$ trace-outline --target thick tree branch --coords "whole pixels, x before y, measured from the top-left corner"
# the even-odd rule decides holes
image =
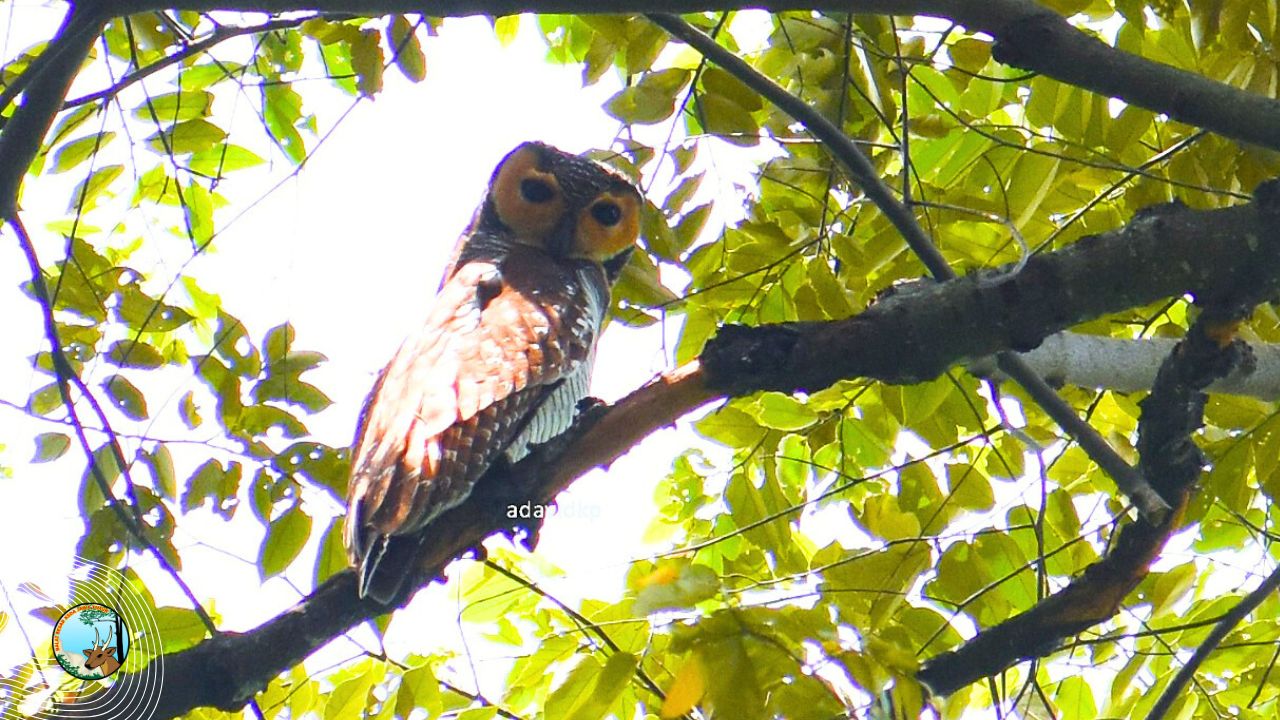
[[[1044,656],[1065,639],[1114,616],[1128,595],[1146,575],[1149,567],[1177,527],[1207,460],[1191,438],[1202,425],[1206,399],[1204,389],[1252,358],[1248,347],[1232,335],[1255,305],[1275,295],[1275,284],[1244,282],[1235,287],[1202,294],[1204,311],[1162,365],[1149,396],[1142,401],[1139,433],[1140,471],[1176,511],[1158,524],[1142,518],[1121,530],[1114,550],[1105,559],[1093,564],[1063,589],[1023,613],[981,633],[961,647],[932,658],[919,672],[917,677],[937,694],[946,695],[986,676],[994,675],[1022,660]],[[1258,188],[1253,206],[1258,222],[1265,226],[1280,221],[1280,183],[1272,182]],[[1215,629],[1223,635],[1259,601],[1251,595],[1230,623],[1222,623]],[[1175,679],[1157,705],[1166,707],[1180,686]],[[1183,685],[1194,671],[1196,661],[1183,668]],[[1196,655],[1209,653],[1203,645]],[[1154,710],[1149,718],[1163,717]]]
[[[223,634],[182,652],[163,658],[165,678],[155,719],[175,718],[204,705],[236,710],[273,678],[298,663],[324,644],[357,624],[392,609],[357,597],[354,574],[349,570],[332,577],[294,607],[246,634]],[[547,503],[587,469],[612,462],[643,437],[716,396],[706,388],[697,362],[666,375],[624,398],[566,448],[538,448],[500,479],[496,468],[478,483],[480,487],[518,483],[532,502]],[[491,497],[475,494],[460,506],[433,521],[424,540],[421,570],[426,578],[441,576],[449,562],[480,546],[486,537],[510,526],[505,505],[494,503]],[[415,593],[419,585],[407,582],[393,605],[403,604]]]
[[[1021,355],[1033,370],[1054,384],[1127,393],[1145,391],[1151,388],[1162,359],[1168,356],[1177,342],[1174,338],[1159,337],[1128,339],[1065,332],[1048,337],[1037,349]],[[1243,396],[1272,401],[1280,399],[1280,344],[1251,344],[1255,362],[1237,367],[1228,376],[1216,381],[1207,388],[1208,392]],[[988,364],[970,368],[980,374],[988,374],[994,369]]]
[[[1168,205],[1143,214],[1123,229],[1085,239],[1065,250],[1036,256],[1018,274],[984,273],[943,283],[923,282],[883,299],[858,316],[831,322],[724,328],[706,347],[701,360],[676,370],[618,402],[563,448],[540,448],[499,479],[494,469],[479,486],[517,485],[530,502],[548,502],[584,471],[613,461],[649,433],[713,399],[765,390],[818,390],[840,379],[866,377],[893,383],[912,383],[934,378],[955,363],[1012,348],[1027,350],[1052,333],[1089,319],[1190,292],[1206,303],[1222,302],[1242,287],[1266,296],[1280,286],[1280,225],[1254,203],[1226,209],[1199,211]],[[158,718],[171,718],[200,706],[238,707],[275,677],[348,628],[391,608],[357,600],[352,573],[342,572],[286,613],[247,633],[224,635],[164,659],[166,676]],[[421,569],[424,577],[438,577],[452,560],[481,545],[486,537],[509,526],[504,506],[479,493],[429,526]],[[1162,526],[1134,523],[1133,538],[1112,556],[1145,567],[1154,539],[1173,523],[1172,517]],[[408,583],[395,604],[403,604],[416,589]],[[1259,188],[1260,198],[1279,185]]]
[[[96,1],[74,4],[58,34],[41,57],[28,71],[34,74],[24,82],[23,102],[5,124],[0,135],[0,221],[12,219],[17,209],[17,196],[21,181],[40,149],[47,133],[90,49],[105,25],[108,16]]]

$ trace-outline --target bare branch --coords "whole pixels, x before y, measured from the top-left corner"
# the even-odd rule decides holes
[[[1122,529],[1110,555],[1088,567],[1065,588],[1039,602],[1025,612],[982,632],[959,648],[933,657],[916,676],[935,693],[944,696],[984,677],[996,674],[1021,661],[1042,657],[1066,639],[1116,615],[1126,597],[1148,573],[1148,569],[1178,526],[1205,460],[1190,436],[1202,424],[1205,398],[1202,390],[1248,357],[1242,342],[1222,342],[1222,331],[1261,298],[1255,295],[1228,309],[1207,308],[1163,364],[1151,393],[1143,402],[1139,428],[1140,470],[1174,510],[1159,523],[1142,518]]]

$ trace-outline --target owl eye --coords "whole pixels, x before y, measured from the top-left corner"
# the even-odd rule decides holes
[[[520,184],[520,193],[523,199],[530,203],[539,204],[546,203],[553,199],[555,192],[553,188],[547,183],[543,181],[535,179],[523,179]]]
[[[591,216],[604,227],[611,227],[617,224],[621,220],[622,214],[622,210],[615,204],[608,202],[600,202],[591,207],[590,212]]]

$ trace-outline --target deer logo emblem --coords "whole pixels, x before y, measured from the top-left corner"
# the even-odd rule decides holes
[[[108,638],[104,641],[98,640],[98,631],[95,626],[95,641],[94,646],[84,651],[86,658],[84,666],[89,669],[99,669],[103,677],[109,676],[119,669],[120,663],[115,657],[117,648],[109,645],[111,641],[111,635],[114,629],[108,631]]]
[[[129,634],[122,616],[113,608],[97,603],[84,603],[71,608],[64,613],[55,626],[53,640],[54,653],[58,662],[67,673],[81,680],[99,680],[110,676],[120,670],[129,650]]]

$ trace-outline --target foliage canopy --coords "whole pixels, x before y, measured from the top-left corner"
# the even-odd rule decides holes
[[[356,608],[274,671],[218,700],[233,712],[172,702],[193,717],[421,718],[710,716],[719,718],[948,717],[1147,717],[1193,651],[1205,645],[1196,681],[1158,711],[1168,717],[1274,717],[1279,696],[1276,596],[1242,607],[1242,597],[1274,568],[1272,499],[1280,489],[1280,435],[1274,399],[1215,393],[1187,418],[1208,470],[1153,541],[1153,557],[1176,529],[1178,550],[1091,589],[1117,605],[1049,615],[1035,627],[1069,627],[1052,642],[930,699],[921,664],[1038,607],[1124,545],[1119,528],[1138,525],[1122,480],[1033,394],[957,365],[936,378],[905,385],[856,376],[800,392],[741,392],[705,417],[655,489],[652,531],[671,551],[629,567],[625,593],[565,603],[539,589],[540,563],[500,540],[456,578],[469,622],[513,655],[501,696],[481,696],[424,629],[418,655],[360,658],[315,674],[300,663],[313,648],[372,613]],[[498,39],[536,31],[546,42],[548,62],[580,66],[584,83],[625,80],[602,109],[618,123],[617,142],[598,156],[646,181],[644,242],[615,293],[615,322],[636,326],[679,320],[673,363],[694,362],[726,324],[835,323],[914,290],[931,271],[892,214],[807,118],[781,108],[758,79],[795,98],[853,142],[954,273],[1017,273],[1029,257],[1053,256],[1091,236],[1157,219],[1248,204],[1255,187],[1280,174],[1280,156],[1223,102],[1212,125],[1195,126],[1147,86],[1130,87],[1119,54],[1095,54],[1093,66],[1072,67],[1045,8],[1069,18],[1075,37],[1182,70],[1260,102],[1277,95],[1280,16],[1271,2],[1004,1],[1005,25],[968,3],[913,3],[920,16],[893,16],[873,1],[864,13],[714,9],[682,17],[755,75],[672,39],[673,16],[558,14],[493,19]],[[124,571],[129,583],[154,605],[130,559],[151,552],[174,579],[202,569],[185,564],[173,533],[192,518],[251,516],[265,535],[255,565],[261,581],[305,563],[318,587],[345,571],[336,518],[314,496],[344,497],[348,450],[316,441],[307,426],[332,403],[315,373],[325,350],[298,346],[292,326],[250,327],[188,263],[212,247],[237,208],[223,192],[253,168],[283,161],[298,173],[321,139],[308,85],[319,76],[353,99],[378,97],[390,72],[416,82],[428,76],[432,41],[450,22],[373,7],[364,16],[336,15],[315,4],[272,8],[274,14],[132,4],[124,17],[83,2],[59,32],[3,59],[0,150],[25,187],[67,185],[66,211],[39,216],[4,197],[8,234],[36,268],[20,311],[46,317],[45,344],[30,359],[39,380],[26,398],[2,398],[35,419],[31,436],[1,438],[80,478],[81,556]],[[1119,392],[1059,377],[1061,397],[1118,459],[1136,464],[1152,411],[1143,392]],[[1126,340],[1184,337],[1205,309],[1181,292],[1090,315],[1073,333]],[[757,147],[761,158],[739,221],[717,227],[714,170],[708,153]],[[217,640],[219,616],[194,605],[153,608],[166,660]],[[80,689],[42,696],[28,664],[1,678],[0,714],[30,717],[42,701],[73,700]],[[1262,348],[1280,341],[1280,316],[1263,303],[1231,334]],[[105,80],[103,90],[70,97],[55,81],[63,76]],[[1086,277],[1056,277],[1067,296],[1112,293]],[[256,121],[249,130],[231,126],[230,101],[250,104]],[[1026,37],[1045,43],[1044,67],[1027,70]],[[1213,626],[1238,607],[1247,615],[1210,642]],[[59,95],[39,128],[37,91]],[[181,440],[152,433],[156,420],[187,429]],[[1195,85],[1165,88],[1194,106]],[[1149,257],[1152,270],[1196,258]],[[901,354],[920,351],[904,330]],[[1071,80],[1093,73],[1100,87]]]

